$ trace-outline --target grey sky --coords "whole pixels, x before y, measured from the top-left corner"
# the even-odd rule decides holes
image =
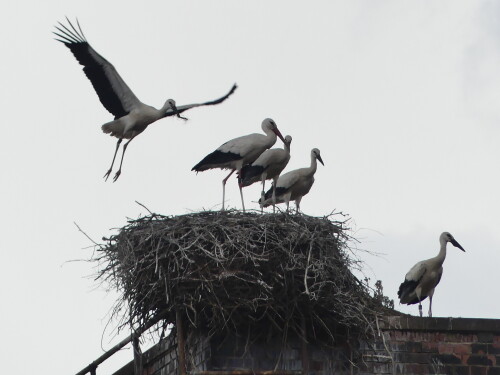
[[[287,170],[308,165],[311,147],[319,148],[326,167],[318,166],[315,185],[300,205],[306,214],[322,216],[335,209],[350,214],[360,248],[385,254],[382,258],[364,256],[371,280],[382,279],[386,294],[393,299],[406,272],[417,261],[437,255],[439,233],[449,230],[468,252],[463,253],[450,246],[442,280],[434,295],[433,310],[435,316],[500,317],[500,301],[495,288],[500,261],[499,202],[500,72],[499,5],[492,1],[319,1],[312,3],[293,1],[156,1],[145,3],[128,1],[48,2],[9,2],[0,15],[0,38],[4,51],[0,72],[4,130],[0,150],[2,165],[2,218],[0,290],[4,306],[0,311],[3,324],[2,351],[6,357],[5,372],[22,374],[46,371],[60,375],[76,372],[101,354],[100,341],[115,296],[95,287],[92,264],[64,262],[90,257],[89,241],[76,230],[74,220],[96,240],[145,211],[134,200],[161,214],[178,214],[220,207],[222,171],[190,172],[191,167],[226,140],[259,131],[262,119],[273,117],[282,133],[293,135],[292,156]],[[216,107],[195,109],[185,113],[189,121],[170,118],[155,123],[129,145],[121,178],[114,184],[101,179],[110,164],[116,140],[101,133],[100,126],[112,118],[100,102],[70,51],[51,37],[54,24],[77,16],[91,45],[113,64],[141,101],[159,108],[168,97],[182,104],[218,98],[236,81],[240,87],[230,99]],[[239,192],[233,178],[225,188],[229,206],[240,208]],[[132,358],[126,352],[102,367],[99,373],[109,373]],[[245,189],[246,206],[258,209],[259,185]],[[103,338],[104,349],[118,341],[108,329]],[[402,311],[417,314],[417,308],[397,306]]]

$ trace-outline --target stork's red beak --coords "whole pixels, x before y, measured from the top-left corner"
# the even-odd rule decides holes
[[[286,142],[280,131],[279,132],[278,128],[274,128],[276,129],[273,129],[273,132],[281,139],[283,143],[287,143]]]
[[[465,251],[461,245],[453,238],[453,239],[450,240],[450,241],[453,245],[454,246],[460,249],[465,252]]]

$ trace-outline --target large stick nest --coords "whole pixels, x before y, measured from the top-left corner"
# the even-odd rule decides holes
[[[339,214],[318,218],[303,215],[243,213],[235,211],[223,212],[206,212],[170,217],[154,214],[131,221],[98,248],[99,278],[110,283],[122,293],[115,310],[121,312],[126,322],[139,329],[160,314],[164,315],[163,324],[175,323],[175,310],[181,310],[191,327],[215,332],[248,330],[268,334],[280,333],[285,334],[291,329],[298,333],[302,332],[301,324],[307,323],[318,336],[334,338],[342,332],[357,332],[363,335],[368,330],[375,315],[383,307],[373,300],[365,283],[361,282],[350,272],[360,266],[350,250],[345,217]]]

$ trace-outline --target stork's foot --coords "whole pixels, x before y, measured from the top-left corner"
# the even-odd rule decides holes
[[[113,179],[113,182],[117,182],[116,181],[119,177],[121,174],[121,169],[117,171]]]
[[[419,314],[421,318],[423,316],[422,309],[422,307],[420,303],[419,306]]]
[[[110,175],[112,171],[111,167],[105,174],[103,178],[105,179],[106,182],[107,180]]]

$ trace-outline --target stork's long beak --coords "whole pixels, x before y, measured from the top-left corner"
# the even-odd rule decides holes
[[[180,115],[180,113],[178,111],[177,107],[174,105],[172,105],[172,109],[175,113],[175,114],[177,117],[186,121],[189,119],[187,118],[186,118]]]
[[[454,239],[452,239],[449,241],[453,244],[452,245],[460,249],[465,252],[465,251],[461,245]]]
[[[317,155],[317,158],[324,167],[324,165],[323,161],[320,155]]]
[[[286,142],[280,131],[276,128],[277,129],[273,129],[273,132],[281,139],[284,144],[286,144]]]

